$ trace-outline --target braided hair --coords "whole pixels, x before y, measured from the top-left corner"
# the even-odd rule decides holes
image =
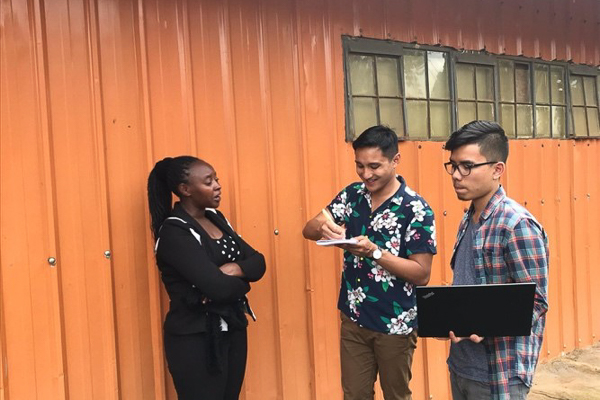
[[[196,162],[205,163],[201,160],[192,156],[179,156],[173,158],[167,157],[157,162],[149,175],[147,188],[148,194],[149,209],[151,218],[151,227],[155,240],[158,236],[159,230],[165,219],[169,216],[172,209],[172,193],[181,198],[178,187],[182,183],[188,183],[190,168]]]

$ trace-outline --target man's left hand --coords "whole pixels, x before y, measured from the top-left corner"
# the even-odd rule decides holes
[[[358,236],[353,238],[359,242],[355,244],[351,244],[339,245],[339,247],[350,252],[352,254],[356,256],[363,257],[371,257],[373,252],[377,247],[374,243],[369,240],[366,236]]]
[[[466,339],[470,340],[475,343],[480,343],[485,338],[474,334],[470,335],[467,339],[467,337],[456,337],[453,331],[449,331],[449,337],[452,341],[453,343],[457,343],[461,341]]]

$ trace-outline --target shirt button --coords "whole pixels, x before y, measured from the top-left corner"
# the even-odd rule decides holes
[[[361,261],[365,259],[362,257],[359,258]]]

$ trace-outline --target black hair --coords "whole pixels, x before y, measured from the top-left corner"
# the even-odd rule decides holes
[[[509,151],[508,139],[503,129],[498,123],[490,121],[476,120],[466,124],[452,134],[445,144],[445,149],[451,151],[468,144],[478,144],[480,149],[480,153],[489,161],[507,162]]]
[[[387,157],[390,161],[398,152],[398,138],[395,132],[391,128],[381,125],[377,125],[366,129],[360,135],[352,144],[354,150],[365,148],[377,147],[382,151],[383,155]]]
[[[167,157],[157,162],[149,175],[147,184],[149,208],[151,219],[151,226],[154,237],[157,238],[161,226],[164,221],[170,214],[172,207],[172,193],[181,198],[178,187],[182,183],[188,183],[189,173],[190,167],[197,162],[204,163],[204,161],[192,156],[179,156],[173,158]]]

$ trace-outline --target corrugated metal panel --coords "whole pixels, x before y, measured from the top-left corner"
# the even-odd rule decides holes
[[[387,0],[226,1],[158,0],[1,0],[1,99],[0,370],[0,399],[120,398],[124,399],[175,398],[162,351],[162,320],[168,304],[154,264],[145,197],[145,179],[154,162],[167,155],[194,153],[214,164],[223,182],[225,196],[222,208],[240,232],[268,257],[269,273],[250,293],[260,321],[250,326],[249,363],[243,398],[302,399],[340,398],[337,296],[341,258],[339,251],[320,248],[301,239],[301,227],[348,182],[356,180],[351,147],[343,141],[345,121],[341,35],[348,34],[534,57],[600,65],[600,3],[594,0],[503,1]],[[550,312],[543,356],[550,357],[597,341],[600,328],[600,294],[591,287],[600,277],[592,262],[599,258],[600,184],[591,172],[600,168],[600,146],[597,141],[512,141],[509,168],[504,181],[510,195],[524,204],[543,222],[551,238]],[[440,142],[402,142],[400,173],[431,202],[437,217],[439,253],[434,260],[432,284],[452,281],[449,261],[457,227],[465,205],[457,200],[441,164],[447,157]],[[449,386],[445,361],[448,343],[421,339],[414,364],[414,398],[449,398]],[[49,256],[59,260],[55,268],[47,264]]]

